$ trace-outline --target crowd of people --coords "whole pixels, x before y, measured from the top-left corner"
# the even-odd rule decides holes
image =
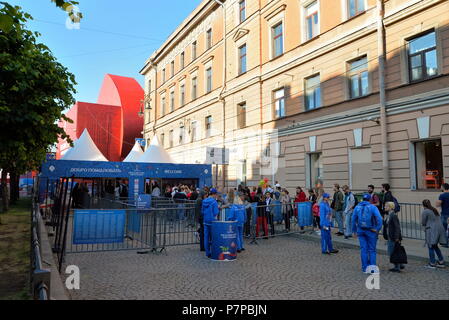
[[[401,226],[399,217],[400,207],[397,199],[393,196],[389,183],[382,184],[380,195],[376,193],[373,185],[368,186],[360,202],[348,185],[341,186],[336,183],[333,187],[333,195],[326,193],[323,188],[315,188],[307,190],[307,194],[301,187],[297,187],[295,196],[290,196],[289,191],[276,181],[275,186],[257,187],[251,188],[241,185],[237,188],[230,188],[226,194],[219,188],[205,187],[201,189],[193,186],[180,185],[172,187],[167,185],[163,196],[178,199],[195,200],[195,213],[197,220],[200,224],[200,248],[210,258],[210,241],[211,223],[217,219],[221,210],[228,208],[234,204],[244,205],[245,212],[237,217],[231,217],[238,221],[238,252],[244,251],[244,244],[243,237],[251,237],[252,204],[257,203],[255,227],[255,236],[267,239],[275,235],[273,216],[274,206],[273,201],[278,200],[281,207],[283,220],[286,230],[290,232],[292,218],[296,224],[298,219],[294,204],[311,201],[314,231],[321,236],[321,253],[329,255],[340,252],[333,247],[331,231],[335,224],[338,231],[336,235],[349,239],[356,236],[360,244],[362,272],[367,272],[367,266],[376,265],[376,257],[378,237],[382,235],[387,244],[387,252],[391,257],[402,240]],[[425,242],[429,252],[428,268],[442,268],[446,265],[439,245],[447,247],[448,240],[449,200],[449,184],[443,184],[443,191],[434,207],[427,198],[422,203],[423,208],[420,222],[425,232]],[[404,269],[404,263],[393,263],[390,272],[399,272]],[[437,208],[441,208],[441,213]]]

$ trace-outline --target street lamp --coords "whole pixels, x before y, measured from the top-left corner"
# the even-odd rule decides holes
[[[140,100],[140,111],[138,113],[139,118],[143,118],[144,114],[143,109],[144,100]]]

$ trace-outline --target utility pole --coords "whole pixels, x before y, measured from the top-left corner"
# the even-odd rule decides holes
[[[385,182],[389,182],[389,171],[388,152],[387,129],[386,101],[385,78],[385,55],[386,51],[385,44],[385,31],[383,22],[384,18],[384,4],[383,0],[377,0],[377,9],[378,11],[377,28],[378,56],[379,87],[379,91],[380,119],[381,137],[382,153],[382,166],[383,178]]]

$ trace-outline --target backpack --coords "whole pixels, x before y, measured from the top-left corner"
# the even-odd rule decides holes
[[[320,214],[320,208],[318,204],[316,202],[314,205],[313,203],[312,210],[313,216],[319,216]]]
[[[395,204],[394,212],[397,213],[400,211],[400,206],[396,198],[395,197],[391,197],[393,198],[394,206]]]
[[[363,229],[371,229],[374,227],[373,218],[374,215],[373,214],[369,209],[369,205],[362,205],[361,208],[361,213],[359,214],[358,225]]]

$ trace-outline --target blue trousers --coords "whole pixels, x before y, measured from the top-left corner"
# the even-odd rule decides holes
[[[211,254],[211,242],[212,230],[212,226],[209,224],[204,224],[204,245],[206,253],[206,256],[210,256]]]
[[[365,231],[361,231],[357,233],[358,238],[359,238],[361,254],[362,271],[365,272],[367,267],[371,265],[376,265],[376,250],[378,235],[377,233],[367,230]]]
[[[340,233],[344,233],[343,213],[343,211],[335,211],[335,219],[337,223],[338,227]]]
[[[242,249],[244,244],[243,239],[243,225],[241,226],[237,226],[237,250],[241,250]]]
[[[344,213],[345,226],[345,230],[344,235],[348,237],[351,236],[352,236],[352,217],[353,213],[352,211],[348,213]]]
[[[332,243],[331,232],[330,227],[329,230],[324,230],[324,228],[321,228],[321,241],[322,253],[330,252],[333,251],[333,247]]]

